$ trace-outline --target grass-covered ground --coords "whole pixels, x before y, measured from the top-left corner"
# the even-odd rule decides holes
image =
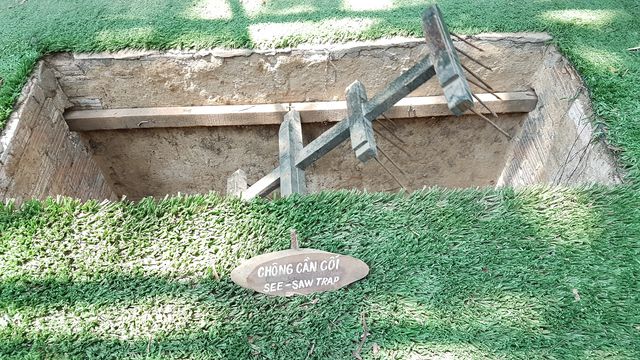
[[[627,196],[627,187],[608,189],[537,189],[522,191],[453,191],[431,190],[408,195],[331,193],[249,204],[210,195],[138,203],[78,204],[71,201],[32,203],[19,212],[0,210],[0,358],[233,358],[304,359],[308,353],[319,359],[351,358],[362,334],[361,315],[365,317],[370,334],[361,353],[367,358],[499,358],[640,358],[640,223],[640,199]],[[243,289],[230,282],[229,273],[239,260],[269,250],[287,248],[289,228],[298,228],[304,246],[349,254],[366,261],[372,269],[368,277],[344,290],[296,298],[272,298]]]
[[[352,358],[363,331],[360,318],[364,317],[370,332],[361,354],[366,358],[640,358],[640,191],[640,54],[625,49],[640,45],[640,6],[636,0],[616,1],[478,1],[448,0],[440,2],[451,30],[469,34],[487,31],[548,31],[584,77],[592,93],[597,119],[628,173],[627,184],[618,187],[542,188],[515,192],[510,190],[424,191],[404,196],[338,192],[266,202],[243,203],[210,195],[131,203],[80,204],[67,200],[28,203],[20,210],[0,205],[0,358],[241,358]],[[305,41],[324,42],[402,35],[420,36],[419,14],[426,4],[421,1],[265,1],[214,0],[88,1],[0,0],[0,125],[7,118],[19,90],[36,60],[46,52],[114,50],[130,47],[141,48],[290,46]],[[340,291],[296,298],[271,298],[236,287],[227,275],[240,260],[267,251],[286,248],[291,227],[298,229],[305,246],[352,255],[368,263],[372,271],[366,279]]]

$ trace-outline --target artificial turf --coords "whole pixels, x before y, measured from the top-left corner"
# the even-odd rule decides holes
[[[369,333],[362,351],[364,358],[428,358],[432,356],[486,358],[640,358],[640,271],[640,199],[627,196],[627,187],[609,188],[501,190],[430,190],[403,195],[338,192],[250,203],[210,196],[191,196],[155,201],[80,204],[67,200],[28,203],[21,212],[0,209],[0,358],[253,358],[304,359],[308,353],[318,359],[351,358],[363,332],[361,317],[365,318]],[[367,278],[343,290],[293,298],[273,298],[238,287],[229,280],[229,272],[243,258],[288,247],[289,228],[298,229],[303,246],[348,254],[364,260],[372,270]]]
[[[0,205],[0,358],[242,358],[353,358],[363,332],[362,317],[370,330],[360,354],[365,358],[640,358],[640,195],[637,184],[640,160],[640,54],[625,50],[640,45],[640,7],[637,1],[446,1],[439,2],[452,31],[470,34],[488,31],[548,31],[581,73],[592,94],[597,123],[628,173],[625,185],[609,187],[458,190],[429,189],[411,194],[376,194],[337,192],[248,203],[212,195],[180,197],[154,201],[81,204],[68,199],[26,203],[21,209]],[[427,4],[420,1],[394,1],[389,9],[355,10],[336,0],[299,2],[270,0],[254,8],[251,1],[211,1],[221,11],[205,11],[210,20],[196,17],[202,1],[72,1],[0,0],[0,120],[6,120],[21,86],[36,60],[47,52],[115,50],[126,48],[176,48],[292,46],[302,42],[330,42],[400,35],[420,36],[419,14]],[[272,298],[239,288],[229,280],[229,272],[240,260],[266,251],[286,249],[289,228],[297,228],[305,246],[352,255],[366,261],[372,270],[366,279],[340,291],[290,298]]]

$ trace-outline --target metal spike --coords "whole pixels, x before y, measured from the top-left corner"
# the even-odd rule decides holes
[[[402,174],[406,176],[407,175],[391,158],[378,146],[377,147],[378,151],[386,158],[387,158],[392,165]]]
[[[461,65],[465,71],[466,71],[479,81],[485,86],[489,89],[493,91],[494,89],[486,82],[479,76],[471,70],[468,67],[461,63]]]
[[[406,187],[402,184],[396,176],[387,168],[383,165],[377,157],[374,157],[374,158],[379,165],[398,183],[405,191],[407,191]]]
[[[384,119],[385,119],[390,123],[391,123],[395,130],[396,129],[398,128],[394,121],[388,117],[388,116],[383,113],[381,114]]]
[[[397,148],[404,153],[410,158],[412,158],[411,154],[406,151],[406,150],[385,136],[378,130],[375,128],[373,128],[374,132],[379,136]]]
[[[467,77],[467,81],[476,86],[490,93],[497,98],[497,99],[502,100],[498,95],[489,89],[478,83],[468,78]]]
[[[472,112],[486,121],[488,122],[495,128],[503,134],[510,140],[511,140],[511,136],[505,131],[492,121],[488,118],[482,114],[476,111],[476,110],[472,108],[468,110]]]
[[[485,104],[476,94],[472,93],[472,96],[485,108],[495,117],[497,118],[498,117],[496,113]]]
[[[406,145],[406,143],[403,139],[396,135],[394,131],[388,127],[382,122],[378,122],[380,125],[396,139],[401,142],[401,143]]]
[[[460,36],[454,33],[450,33],[450,35],[454,37],[468,45],[480,51],[484,51],[483,49],[473,44],[467,40]]]
[[[474,62],[490,71],[493,69],[485,65],[481,62],[474,58],[470,55],[457,47],[454,47],[457,51],[468,58]]]

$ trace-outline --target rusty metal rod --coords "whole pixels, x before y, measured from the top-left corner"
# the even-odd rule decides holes
[[[412,158],[411,154],[409,153],[403,148],[385,136],[378,130],[372,127],[375,133],[379,136],[385,140],[390,143],[404,153],[410,158]]]
[[[495,128],[503,134],[510,140],[511,140],[511,136],[504,130],[491,120],[482,114],[476,111],[476,110],[472,108],[468,110],[472,112],[486,121],[488,122]]]
[[[403,139],[396,135],[394,131],[385,125],[382,121],[376,122],[385,129],[391,135],[402,144],[406,145],[406,143]]]
[[[496,118],[499,116],[483,102],[476,94],[472,93],[472,96],[485,108]]]
[[[379,146],[376,146],[379,152],[398,170],[401,174],[406,176],[407,174],[400,168],[396,162],[391,159]]]
[[[454,47],[457,51],[468,58],[474,62],[490,71],[494,71],[490,67],[484,64],[470,55],[464,51],[458,48],[459,47]]]
[[[454,37],[472,47],[480,51],[484,51],[483,49],[473,44],[469,41],[458,35],[454,33],[450,33],[450,35]]]
[[[476,82],[471,79],[467,78],[467,81],[476,86],[490,93],[495,97],[500,100],[502,100],[498,95],[489,89],[480,84]]]
[[[407,190],[407,189],[392,172],[383,165],[377,157],[374,157],[375,161],[394,179],[406,192]]]
[[[396,123],[386,115],[383,113],[380,115],[385,119],[390,123],[391,123],[395,130],[396,129],[398,128]]]
[[[493,91],[494,89],[486,82],[479,76],[466,66],[462,63],[460,63],[464,70],[471,74],[471,75],[479,81],[485,86],[489,89]]]

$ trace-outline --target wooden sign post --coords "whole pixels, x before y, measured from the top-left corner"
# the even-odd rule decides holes
[[[265,294],[279,296],[305,295],[311,293],[335,290],[346,286],[367,276],[369,269],[367,265],[360,260],[350,256],[337,254],[319,250],[298,247],[296,233],[292,231],[291,249],[259,255],[244,262],[232,271],[231,278],[236,284]]]

